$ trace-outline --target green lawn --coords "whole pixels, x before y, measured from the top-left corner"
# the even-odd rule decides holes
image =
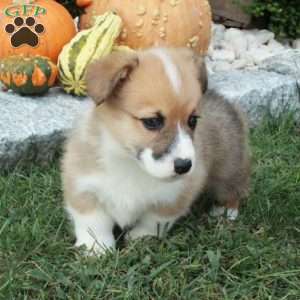
[[[73,246],[74,239],[62,207],[62,196],[58,169],[57,165],[44,169],[34,166],[27,172],[19,171],[0,177],[0,299],[196,299],[206,300],[213,299],[300,299],[300,129],[295,126],[288,116],[278,120],[265,121],[263,125],[251,132],[251,144],[253,155],[253,176],[251,193],[248,203],[242,208],[239,220],[233,223],[209,218],[194,208],[193,213],[173,229],[168,237],[160,241],[153,238],[148,238],[122,246],[120,250],[99,258],[83,258]]]

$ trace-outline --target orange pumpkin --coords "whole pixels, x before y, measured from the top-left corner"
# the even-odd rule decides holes
[[[73,20],[71,16],[65,8],[54,0],[0,0],[0,39],[1,43],[0,52],[0,59],[13,55],[23,54],[24,55],[40,55],[48,57],[56,64],[57,58],[63,47],[67,43],[76,35],[76,28]]]
[[[94,16],[102,14],[110,9],[120,15],[124,23],[122,32],[119,39],[119,44],[128,46],[135,49],[151,47],[152,46],[171,46],[180,47],[187,46],[192,48],[201,53],[205,53],[209,47],[211,28],[211,12],[208,0],[146,0],[142,1],[138,0],[94,0],[93,3],[86,8],[86,14],[82,15],[80,19],[80,29],[85,29],[90,27],[93,23]]]
[[[86,7],[92,3],[94,1],[92,0],[76,0],[76,5],[79,7]]]

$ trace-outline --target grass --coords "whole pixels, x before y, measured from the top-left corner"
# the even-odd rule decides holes
[[[251,144],[253,155],[253,176],[251,194],[248,202],[242,209],[240,218],[234,223],[212,219],[202,214],[195,208],[192,213],[172,230],[168,237],[160,241],[153,238],[147,238],[131,243],[115,252],[99,258],[85,258],[72,246],[74,241],[69,224],[62,208],[62,198],[58,166],[54,165],[46,169],[33,166],[27,171],[16,171],[0,178],[0,299],[198,299],[208,300],[213,299],[300,299],[300,131],[288,115],[277,120],[267,120],[258,128],[251,132]]]

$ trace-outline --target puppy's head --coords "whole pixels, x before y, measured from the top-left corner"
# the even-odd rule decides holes
[[[102,125],[106,127],[125,152],[137,160],[141,167],[152,176],[160,178],[175,178],[179,175],[191,173],[195,163],[195,151],[193,141],[194,132],[201,113],[201,98],[207,87],[206,69],[202,57],[196,56],[192,51],[185,49],[154,48],[143,52],[133,53],[118,52],[110,55],[90,65],[87,74],[88,93],[96,104],[96,114]]]

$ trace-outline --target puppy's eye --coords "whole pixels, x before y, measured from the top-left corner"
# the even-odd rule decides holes
[[[164,118],[162,116],[158,116],[156,117],[148,118],[144,118],[140,119],[146,129],[153,131],[159,130],[163,128],[164,124]]]
[[[200,117],[196,115],[191,115],[188,120],[188,126],[193,130],[196,128],[197,124],[197,122]]]

